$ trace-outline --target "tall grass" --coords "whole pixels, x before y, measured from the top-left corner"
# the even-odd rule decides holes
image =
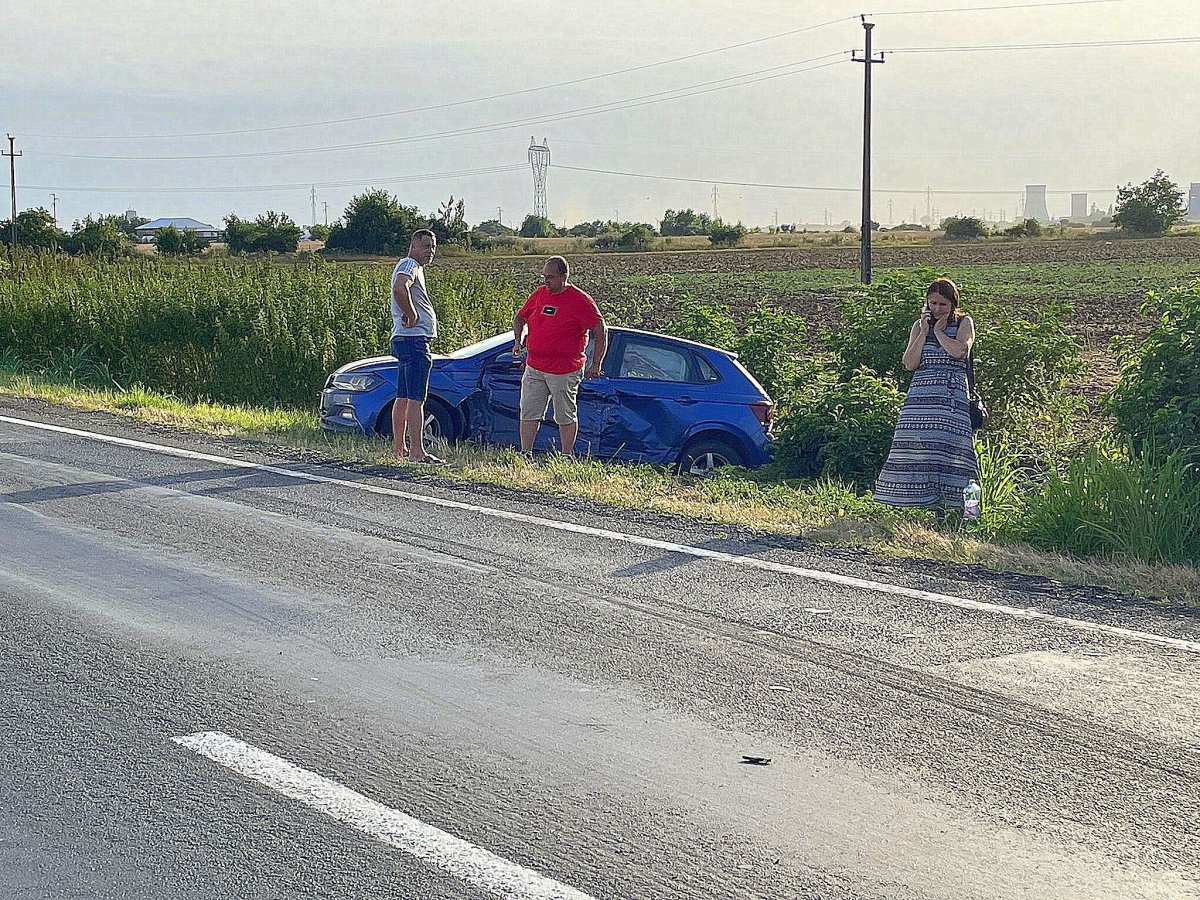
[[[1034,546],[1066,551],[1081,556],[1107,556],[1156,563],[1200,564],[1200,473],[1181,451],[1167,455],[1094,447],[1068,464],[1063,474],[1052,470],[1038,492],[1029,498],[1013,532]]]
[[[309,405],[331,369],[357,358],[387,352],[389,329],[389,268],[339,266],[313,258],[287,262],[272,260],[164,260],[145,258],[105,261],[46,255],[25,258],[20,279],[0,278],[0,352],[10,350],[35,367],[74,353],[121,385],[139,384],[185,398],[238,403]],[[511,284],[467,271],[440,272],[433,268],[429,278],[430,291],[442,325],[435,349],[455,348],[509,327],[519,298]]]

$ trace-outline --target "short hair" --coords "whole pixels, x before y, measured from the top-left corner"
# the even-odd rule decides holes
[[[570,271],[569,265],[565,258],[561,256],[552,256],[547,259],[547,264],[554,264],[555,268],[557,268],[559,275],[568,276]]]
[[[419,240],[427,242],[436,242],[436,235],[431,229],[420,229],[414,232],[410,240],[410,244],[415,243]]]

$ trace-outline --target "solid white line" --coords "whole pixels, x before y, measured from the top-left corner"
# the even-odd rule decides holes
[[[353,790],[256,747],[219,732],[205,732],[176,737],[171,740],[277,792],[302,803],[391,846],[408,853],[455,878],[508,900],[595,900],[591,896],[507,860],[390,807],[381,804]]]
[[[219,464],[233,468],[264,472],[310,482],[320,483],[518,522],[706,559],[879,593],[965,609],[1003,615],[1200,654],[1200,642],[1170,637],[1123,627],[1052,615],[1032,608],[1021,608],[899,586],[881,582],[698,547],[426,495],[304,471],[299,471],[210,454],[0,415],[0,422],[74,436],[106,443]]]

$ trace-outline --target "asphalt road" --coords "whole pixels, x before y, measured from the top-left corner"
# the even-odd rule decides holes
[[[3,898],[905,898],[1200,898],[1200,618],[1036,580],[995,579],[956,565],[881,563],[864,555],[747,538],[687,521],[618,514],[585,504],[321,465],[256,448],[3,399],[0,415],[211,455],[185,456],[0,420],[0,890]],[[177,741],[200,732],[227,735],[278,760],[249,772]],[[269,771],[291,764],[334,786],[304,792],[293,769],[272,784]],[[803,574],[808,569],[880,582],[866,587]],[[1095,624],[1129,628],[1128,634],[1089,630]]]

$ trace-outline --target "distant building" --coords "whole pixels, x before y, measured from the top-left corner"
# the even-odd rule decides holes
[[[131,222],[135,221],[138,217],[136,210],[131,209],[127,209],[124,213],[123,217],[126,222]]]
[[[1191,183],[1190,187],[1187,218],[1192,221],[1200,221],[1200,183]]]
[[[1088,214],[1087,193],[1071,193],[1071,214],[1070,218],[1075,221],[1082,221],[1087,218]]]
[[[1037,220],[1041,222],[1049,222],[1050,218],[1046,202],[1046,185],[1025,185],[1025,192],[1024,218]]]
[[[159,230],[173,226],[179,231],[190,230],[194,231],[198,237],[211,241],[219,241],[222,236],[222,231],[211,225],[186,217],[178,218],[161,218],[145,223],[134,230],[140,243],[149,243],[153,242]]]

